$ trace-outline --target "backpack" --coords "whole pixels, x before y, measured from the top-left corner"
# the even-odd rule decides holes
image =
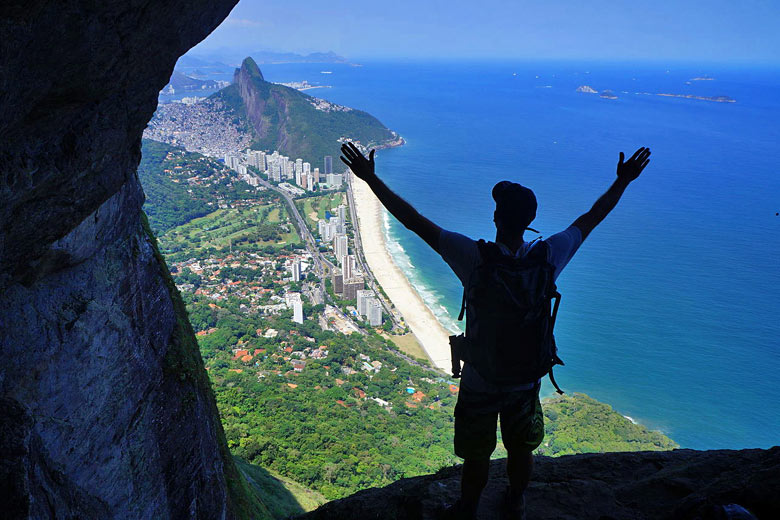
[[[549,245],[543,241],[529,247],[527,254],[520,258],[503,254],[497,244],[480,240],[478,245],[482,261],[472,272],[465,286],[459,320],[463,319],[464,311],[468,310],[466,334],[450,337],[453,366],[453,377],[460,377],[460,360],[470,363],[485,380],[498,385],[509,385],[535,382],[548,374],[558,393],[562,394],[551,372],[554,365],[563,363],[558,356],[553,331],[561,296],[557,291],[553,278],[555,267],[548,262]]]

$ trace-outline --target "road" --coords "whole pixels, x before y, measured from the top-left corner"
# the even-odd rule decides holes
[[[380,302],[389,318],[393,321],[393,326],[399,329],[403,328],[397,316],[389,302],[388,303],[380,290],[377,282],[365,259],[360,235],[357,214],[354,201],[354,193],[352,189],[352,185],[353,179],[352,174],[349,170],[344,174],[347,181],[347,197],[352,224],[354,232],[354,238],[356,257],[361,269],[365,274],[369,285],[378,297]]]
[[[333,266],[329,261],[322,257],[316,242],[293,200],[291,196],[285,191],[273,185],[255,174],[255,176],[259,184],[281,195],[288,207],[300,236],[303,240],[307,248],[311,253],[315,268],[315,272],[319,279],[317,286],[319,293],[319,297],[315,296],[316,303],[324,303],[326,293],[324,285],[325,276],[332,272]]]

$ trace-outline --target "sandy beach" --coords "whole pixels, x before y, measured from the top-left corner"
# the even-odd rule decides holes
[[[448,335],[452,334],[443,327],[412,286],[406,277],[394,262],[387,249],[383,232],[382,214],[384,210],[381,204],[366,183],[352,175],[352,186],[360,235],[366,260],[376,279],[403,317],[412,332],[435,365],[448,373],[451,369]]]

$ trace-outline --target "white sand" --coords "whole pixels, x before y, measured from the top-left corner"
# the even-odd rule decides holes
[[[354,176],[350,172],[360,235],[366,260],[376,279],[402,316],[418,341],[436,366],[449,373],[451,369],[451,363],[448,337],[451,333],[443,327],[393,260],[387,249],[383,231],[382,212],[386,211],[366,183]]]

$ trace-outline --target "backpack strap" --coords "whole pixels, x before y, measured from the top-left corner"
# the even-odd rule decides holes
[[[477,244],[481,259],[482,264],[486,263],[491,260],[495,259],[500,252],[496,244],[480,239]],[[461,307],[457,320],[462,322],[465,313],[467,297],[467,294],[471,284],[471,279],[474,270],[471,271],[468,281],[464,286]]]
[[[562,396],[564,393],[560,388],[555,380],[553,372],[553,368],[551,367],[549,372],[548,374],[551,382],[555,388],[557,393]]]

